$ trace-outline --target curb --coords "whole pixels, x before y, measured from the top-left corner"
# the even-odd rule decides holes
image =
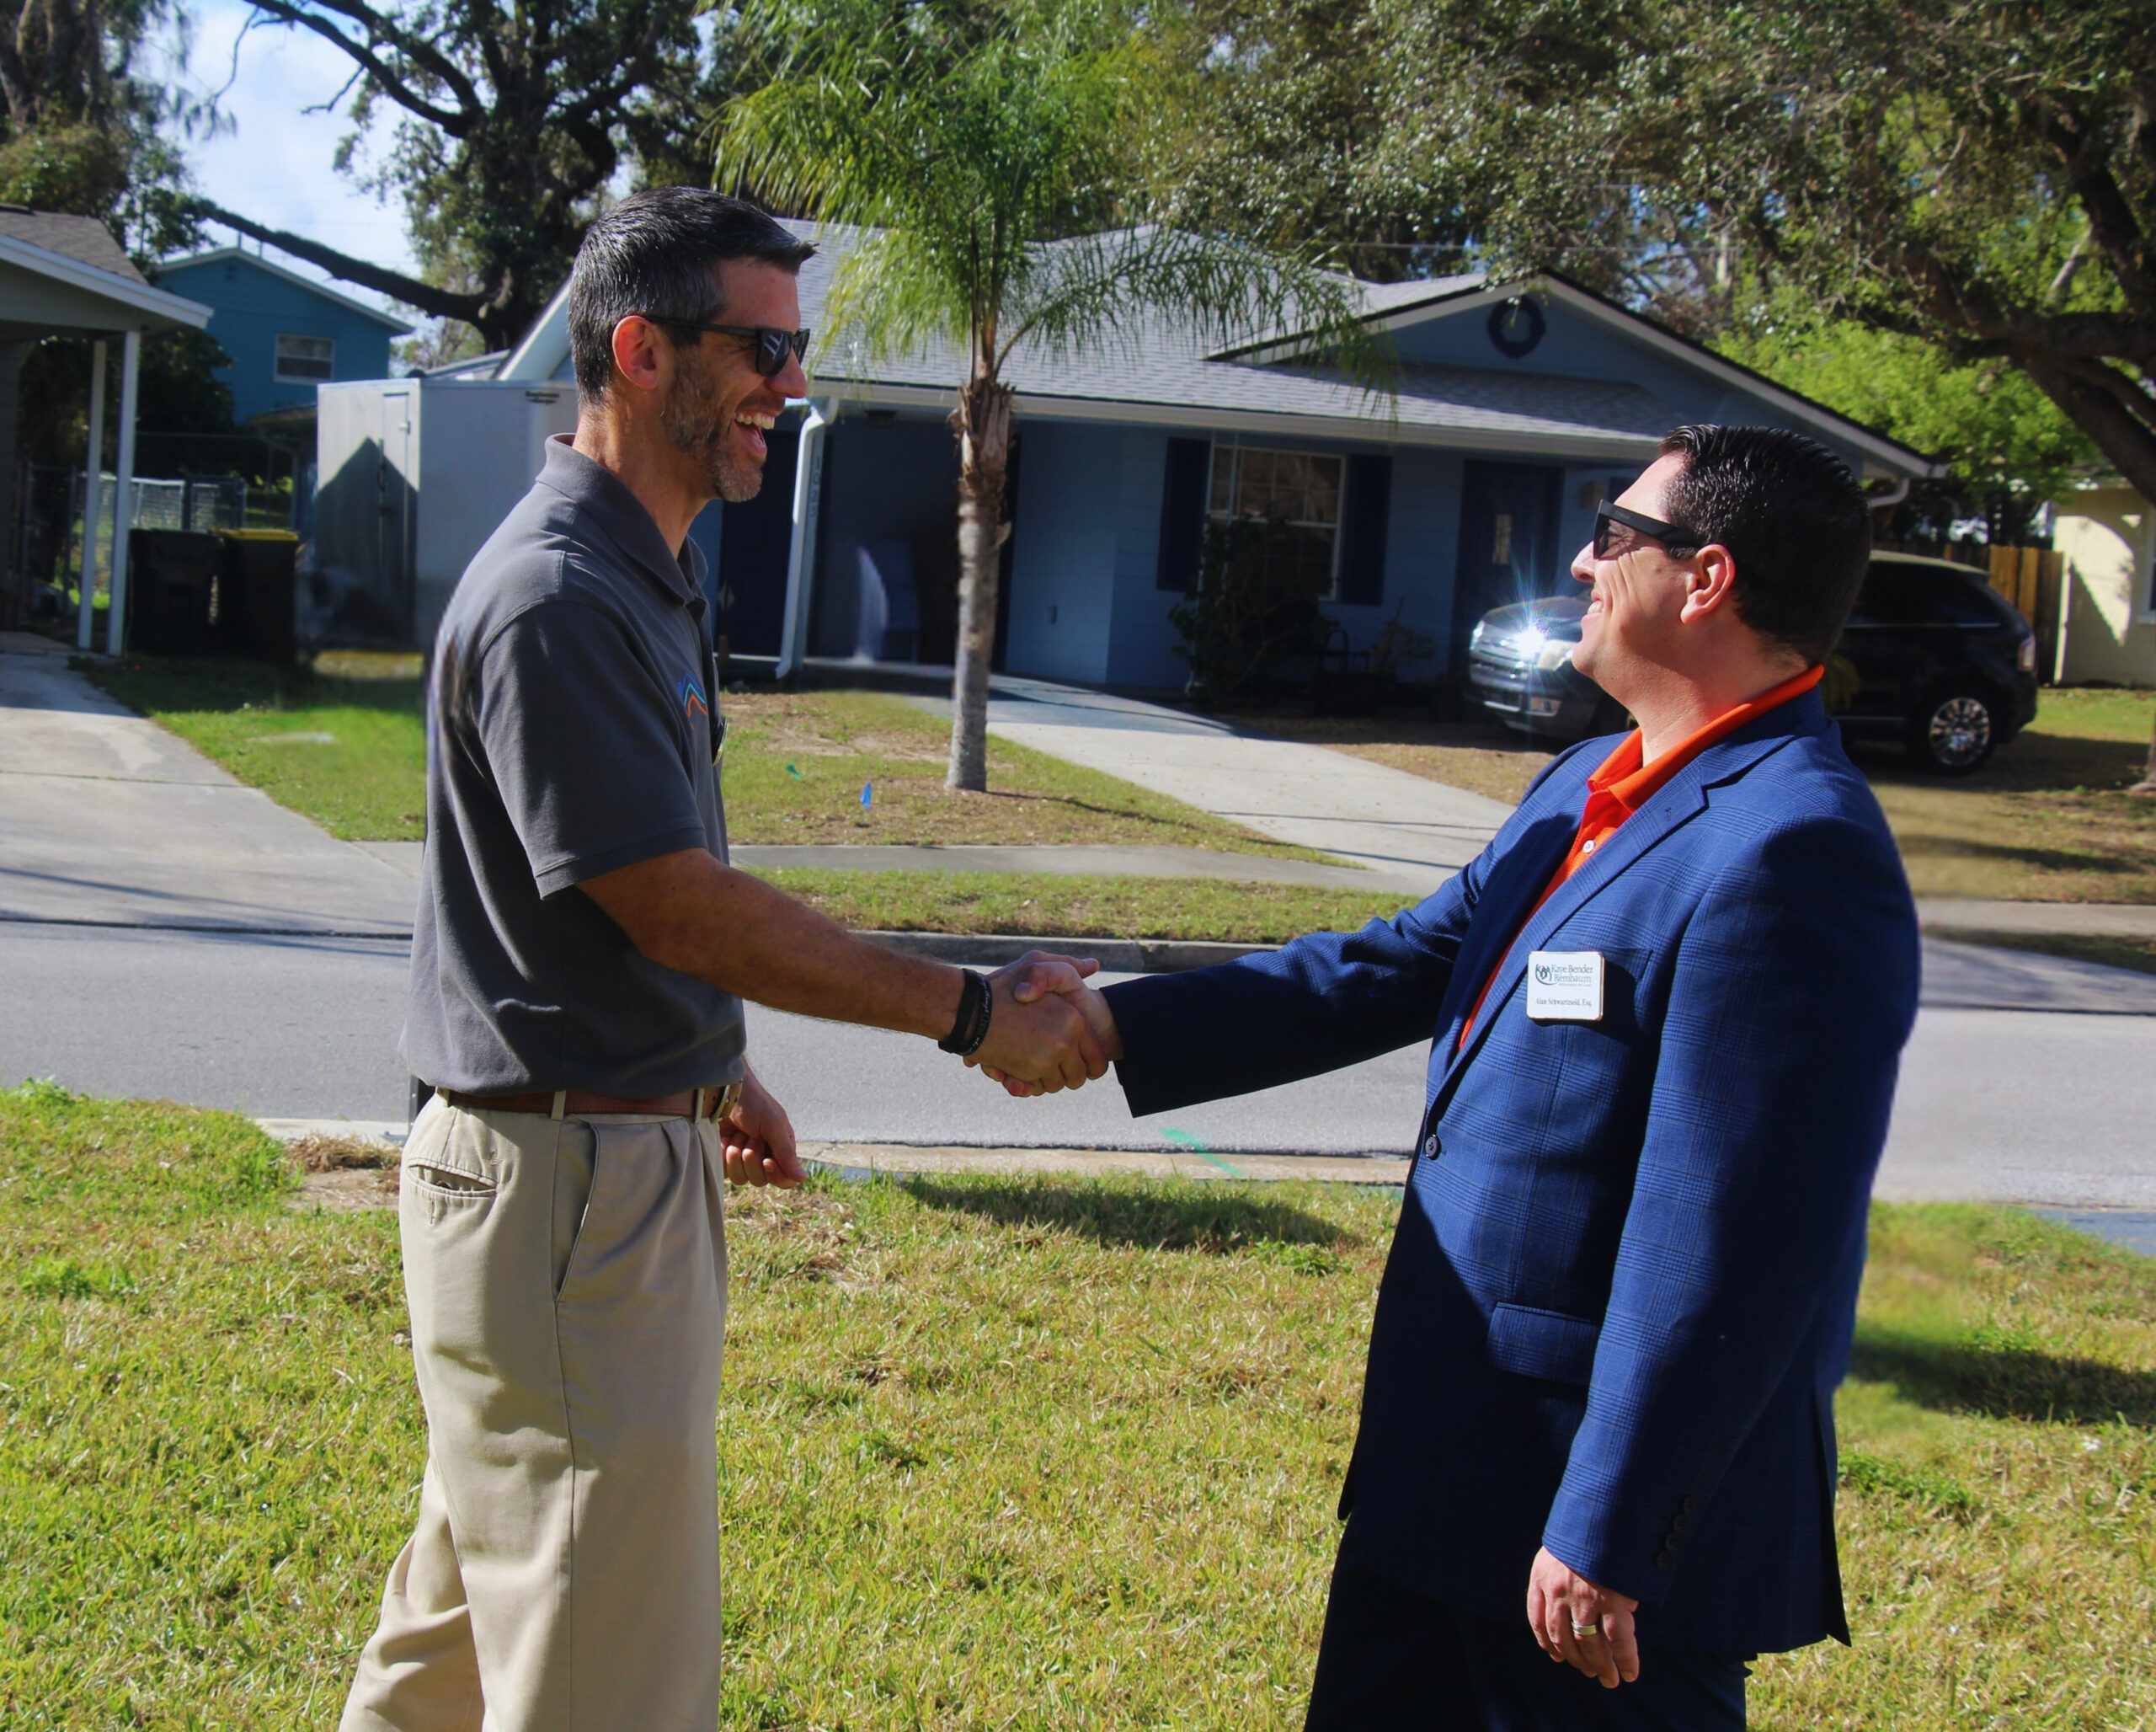
[[[1096,959],[1106,971],[1132,974],[1179,971],[1205,967],[1274,950],[1276,946],[1216,942],[1054,938],[863,930],[854,933],[899,952],[953,964],[1001,967],[1035,949]]]

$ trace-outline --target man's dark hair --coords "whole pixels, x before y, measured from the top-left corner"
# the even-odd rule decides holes
[[[816,251],[770,216],[743,199],[690,186],[666,186],[634,193],[597,218],[587,230],[572,270],[568,318],[576,380],[581,397],[589,403],[603,398],[612,372],[611,336],[620,320],[632,313],[723,323],[723,308],[714,308],[713,268],[732,259],[754,259],[794,271]]]
[[[1865,574],[1871,540],[1870,512],[1862,489],[1846,462],[1825,446],[1801,434],[1769,426],[1687,425],[1673,430],[1661,441],[1662,453],[1683,455],[1685,467],[1671,485],[1662,514],[1664,519],[1730,549],[1737,569],[1733,597],[1739,617],[1762,636],[1803,655],[1808,664],[1824,662],[1838,640]]]

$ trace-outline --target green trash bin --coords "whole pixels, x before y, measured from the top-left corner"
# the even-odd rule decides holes
[[[225,549],[219,537],[211,533],[136,527],[129,532],[126,601],[128,646],[143,654],[161,656],[202,655],[216,648],[213,621]]]
[[[297,537],[287,530],[220,531],[216,538],[221,545],[218,630],[226,653],[256,659],[289,662],[295,655]]]

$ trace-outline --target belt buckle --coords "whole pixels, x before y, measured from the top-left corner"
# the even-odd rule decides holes
[[[734,1112],[739,1103],[743,1089],[742,1082],[736,1080],[717,1090],[702,1089],[696,1091],[696,1106],[702,1107],[707,1099],[711,1104],[707,1117],[713,1122],[721,1121]]]

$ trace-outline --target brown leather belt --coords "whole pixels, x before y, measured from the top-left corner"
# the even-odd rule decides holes
[[[711,1088],[681,1091],[658,1097],[632,1099],[576,1090],[559,1092],[535,1091],[516,1094],[487,1096],[438,1088],[435,1092],[450,1104],[470,1109],[536,1114],[576,1118],[595,1114],[628,1114],[694,1118],[723,1118],[739,1099],[739,1082]]]

